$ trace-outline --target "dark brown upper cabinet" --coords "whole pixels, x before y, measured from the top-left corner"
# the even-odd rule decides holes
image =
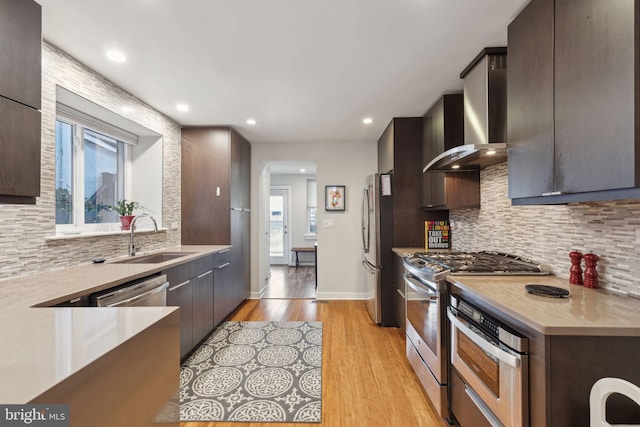
[[[445,151],[460,145],[464,143],[464,102],[462,94],[445,94],[427,112],[423,118],[422,154],[422,164],[426,165],[433,159]],[[422,174],[422,208],[441,210],[471,208],[478,208],[480,204],[480,186],[479,171],[466,171],[462,172],[426,172]]]
[[[508,27],[509,67],[507,71],[508,88],[509,194],[513,204],[550,204],[586,201],[640,198],[640,176],[639,99],[636,95],[639,76],[637,35],[640,3],[630,0],[611,1],[595,0],[532,0]]]
[[[41,153],[40,147],[41,137],[41,115],[38,110],[0,97],[0,203],[35,204],[35,197],[40,195],[40,181]]]
[[[41,116],[39,111],[41,104],[41,22],[41,6],[32,0],[0,0],[0,203],[21,204],[35,204],[36,197],[40,195],[41,141]]]
[[[0,59],[0,95],[4,97],[36,109],[41,109],[41,58],[42,28],[41,6],[33,0],[0,0]]]
[[[394,143],[395,131],[394,126],[395,118],[389,124],[379,139],[377,144],[378,156],[378,173],[385,174],[393,172],[394,166]]]

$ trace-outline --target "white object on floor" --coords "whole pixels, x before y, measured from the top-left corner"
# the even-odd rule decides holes
[[[640,387],[620,378],[602,378],[595,382],[591,390],[589,399],[590,411],[590,427],[608,427],[613,426],[606,421],[606,402],[609,396],[614,393],[618,393],[628,397],[634,401],[640,406]],[[615,426],[621,427],[625,426],[630,427],[640,427],[638,424],[630,425],[624,425],[616,424]]]

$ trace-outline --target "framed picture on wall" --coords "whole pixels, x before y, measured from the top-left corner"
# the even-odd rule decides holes
[[[345,205],[346,187],[343,185],[329,185],[325,187],[325,211],[345,211]]]

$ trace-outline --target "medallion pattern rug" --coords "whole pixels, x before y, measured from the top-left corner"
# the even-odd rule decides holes
[[[190,421],[284,422],[321,422],[322,370],[322,322],[244,322],[225,322],[219,326],[181,367],[180,388],[180,421]]]

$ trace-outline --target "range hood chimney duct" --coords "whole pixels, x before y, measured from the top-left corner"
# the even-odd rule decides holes
[[[507,159],[506,129],[507,117],[506,85],[507,81],[507,47],[490,47],[482,50],[466,68],[460,73],[460,78],[464,79],[464,130],[465,140],[463,144],[446,151],[432,160],[423,170],[424,172],[480,170],[487,166],[503,162]]]

